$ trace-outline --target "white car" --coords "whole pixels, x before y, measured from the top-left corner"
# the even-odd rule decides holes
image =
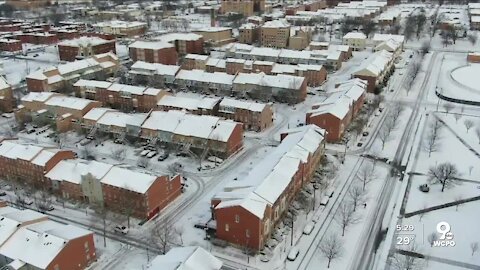
[[[150,151],[146,156],[147,158],[151,158],[155,156],[156,154],[157,156],[157,152],[155,151]]]
[[[147,156],[149,154],[150,150],[143,150],[140,154],[140,156]]]
[[[323,196],[321,200],[320,205],[326,206],[328,204],[330,197],[328,196]]]
[[[310,235],[314,228],[315,224],[316,223],[311,222],[309,223],[305,226],[303,230],[303,234],[308,235]]]
[[[127,234],[129,229],[125,226],[117,225],[119,226],[115,226],[114,230],[116,233]]]
[[[299,249],[296,247],[292,247],[289,252],[287,258],[288,260],[293,261],[298,257],[299,253]]]

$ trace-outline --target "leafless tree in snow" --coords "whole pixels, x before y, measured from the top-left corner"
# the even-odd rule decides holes
[[[393,270],[419,270],[423,269],[424,265],[423,261],[419,258],[414,256],[409,256],[397,253],[396,253],[391,257],[390,264]],[[418,249],[415,244],[410,244],[407,250],[411,252],[418,252]]]
[[[151,229],[150,234],[152,238],[152,243],[159,249],[162,254],[164,254],[173,246],[176,239],[176,235],[174,227],[170,226],[166,223],[164,224],[158,224]]]
[[[386,143],[390,138],[390,131],[384,126],[383,125],[378,134],[378,137],[381,142],[382,146],[382,151],[384,148]]]
[[[478,42],[477,41],[478,38],[476,34],[471,34],[467,36],[469,42],[473,45],[474,45]]]
[[[348,195],[353,205],[353,210],[355,213],[357,206],[365,202],[365,192],[362,186],[356,185],[352,185],[348,190]]]
[[[449,102],[447,102],[443,104],[444,109],[446,114],[447,114],[453,109],[453,105]]]
[[[174,231],[180,242],[180,245],[183,245],[184,244],[183,239],[184,231],[185,231],[183,226],[181,225],[174,227]]]
[[[393,121],[394,124],[398,123],[398,121],[402,113],[405,109],[405,108],[402,104],[396,103],[398,104],[393,105],[391,112],[390,110],[390,115]]]
[[[433,183],[442,185],[442,187],[441,191],[443,192],[445,188],[447,188],[457,184],[457,182],[459,182],[454,179],[460,176],[460,174],[456,166],[456,165],[453,164],[449,162],[445,162],[433,167],[430,167],[428,172],[429,180]]]
[[[458,120],[463,116],[461,114],[457,113],[456,113],[453,115],[456,121],[457,124],[458,122]]]
[[[120,147],[113,150],[111,156],[112,154],[112,158],[118,161],[121,161],[125,159],[126,155],[126,148],[124,147]]]
[[[334,234],[331,234],[325,238],[319,245],[318,247],[323,257],[325,257],[328,261],[327,268],[329,268],[331,264],[331,262],[342,257],[344,250],[343,246],[343,242],[338,236]]]
[[[480,126],[477,126],[475,129],[475,131],[477,138],[479,142],[480,145]]]
[[[438,240],[438,236],[437,232],[433,232],[429,234],[427,238],[428,241],[432,248],[434,242]]]
[[[360,217],[358,217],[354,211],[353,207],[349,204],[342,202],[337,211],[337,213],[335,217],[337,222],[338,222],[342,229],[342,236],[346,235],[345,234],[346,229],[351,225],[358,223],[360,221]]]
[[[98,203],[93,205],[94,212],[95,214],[94,215],[102,221],[102,233],[104,241],[104,247],[106,247],[106,233],[109,221],[109,218],[111,214],[108,210],[103,203]]]
[[[467,132],[468,133],[470,129],[474,126],[474,122],[472,120],[468,119],[464,121],[464,124],[466,128]]]
[[[472,252],[472,255],[473,257],[478,250],[479,248],[479,243],[477,242],[473,242],[471,243],[470,244],[470,248]]]
[[[442,126],[439,120],[435,120],[434,122],[429,125],[427,136],[424,141],[424,149],[429,153],[429,157],[430,157],[432,152],[434,152],[438,151],[439,141],[440,137],[440,133]]]
[[[358,180],[362,183],[362,189],[365,190],[367,184],[374,180],[376,176],[375,167],[372,162],[367,162],[363,164],[362,168],[358,171],[356,176]]]

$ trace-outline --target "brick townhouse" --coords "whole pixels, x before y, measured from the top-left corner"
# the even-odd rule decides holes
[[[252,130],[260,132],[273,125],[273,112],[271,104],[258,103],[232,99],[228,98],[223,98],[219,105],[219,111],[218,109],[219,116],[239,122],[243,123],[244,128],[247,130]]]
[[[114,35],[118,37],[133,37],[142,35],[146,32],[147,28],[147,23],[143,22],[135,21],[127,21],[112,20],[108,21],[100,22],[91,26],[98,32],[101,32]]]
[[[290,204],[303,186],[308,183],[319,164],[324,152],[324,130],[314,126],[306,126],[289,133],[272,153],[253,168],[239,185],[233,183],[214,195],[211,201],[211,205],[216,225],[216,237],[239,247],[261,250],[287,211]]]
[[[335,90],[327,99],[320,103],[313,105],[311,110],[306,113],[306,124],[313,124],[327,130],[326,139],[329,142],[336,142],[340,140],[350,124],[363,106],[365,99],[367,87],[367,82],[359,79],[353,79],[339,84]]]
[[[30,92],[51,92],[70,86],[79,79],[93,79],[97,77],[105,77],[114,74],[118,69],[120,65],[118,57],[113,53],[104,53],[89,58],[55,66],[33,72],[26,76],[27,88]]]
[[[164,96],[169,93],[164,90],[156,89],[156,88],[136,86],[115,83],[111,83],[103,81],[79,80],[74,85],[75,91],[85,98],[100,101],[104,107],[105,106],[124,111],[148,112],[149,111],[157,106],[157,102]]]
[[[13,140],[3,140],[0,144],[0,174],[2,178],[12,181],[18,181],[24,184],[28,184],[41,189],[50,189],[51,187],[49,182],[45,180],[44,174],[51,170],[56,164],[62,160],[74,158],[74,153],[71,151],[48,148],[25,144],[21,144],[20,142]]]
[[[94,204],[101,204],[116,212],[121,212],[128,208],[131,212],[131,215],[141,219],[149,219],[156,215],[170,203],[180,196],[182,188],[180,174],[172,177],[166,175],[156,176],[110,165],[102,162],[81,160],[73,160],[63,161],[57,164],[46,176],[53,184],[58,192],[66,199],[74,200]]]
[[[13,96],[13,92],[11,87],[4,78],[0,76],[0,112],[12,112],[15,105],[15,99]]]
[[[2,38],[4,39],[0,39],[0,51],[15,52],[23,51],[22,50],[22,43],[20,40],[14,39],[8,39]]]
[[[129,45],[129,54],[130,58],[134,61],[142,61],[150,63],[159,63],[167,65],[173,65],[177,64],[177,53],[174,45],[170,43],[162,41],[137,41]]]
[[[155,87],[170,87],[174,84],[175,78],[180,69],[180,66],[170,65],[165,65],[158,63],[149,63],[141,61],[136,61],[131,67],[129,73],[134,79],[134,80],[139,82],[139,84],[147,85],[148,84]]]
[[[209,97],[195,98],[184,97],[168,95],[165,95],[158,101],[157,106],[158,109],[164,111],[177,110],[199,115],[217,115],[221,98],[213,98]]]
[[[72,269],[83,270],[90,266],[97,258],[93,233],[84,229],[70,225],[49,220],[47,216],[28,209],[20,210],[15,208],[0,204],[0,234],[2,237],[0,241],[0,267],[7,269],[36,269],[47,270]]]
[[[191,33],[170,33],[154,38],[156,40],[170,43],[174,45],[176,50],[179,55],[194,54],[201,54],[205,51],[203,46],[204,40],[202,35]]]
[[[393,54],[384,50],[376,52],[369,57],[364,61],[362,63],[352,75],[353,78],[358,78],[367,81],[367,88],[368,92],[373,92],[377,90],[384,85],[392,73],[394,68],[394,59]]]
[[[76,61],[74,60],[90,57],[94,55],[110,52],[116,53],[116,40],[106,40],[101,38],[95,37],[80,37],[80,38],[62,41],[58,45],[59,59],[65,61]]]

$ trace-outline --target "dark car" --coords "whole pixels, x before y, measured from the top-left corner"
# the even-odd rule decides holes
[[[6,192],[2,191],[0,191],[0,196],[6,196],[7,195]]]
[[[162,161],[166,160],[169,156],[169,154],[167,153],[165,153],[163,154],[158,157],[158,161]]]

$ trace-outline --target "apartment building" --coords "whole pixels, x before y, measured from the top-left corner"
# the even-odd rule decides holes
[[[66,199],[70,199],[88,203],[105,205],[108,209],[118,212],[122,212],[127,208],[131,208],[131,215],[141,219],[149,219],[156,215],[170,203],[180,196],[182,187],[180,175],[172,176],[164,175],[158,176],[119,167],[95,161],[77,160],[66,160],[59,163],[48,173],[46,174],[46,178],[55,183],[54,186],[58,187],[58,192]]]
[[[58,51],[60,60],[67,61],[74,61],[80,59],[82,59],[96,55],[111,52],[116,53],[116,40],[106,40],[101,38],[95,37],[81,37],[76,39],[68,40],[63,41],[58,44]]]
[[[364,61],[362,63],[358,69],[352,74],[352,77],[359,78],[368,82],[368,86],[367,88],[368,92],[373,92],[380,87],[386,83],[390,75],[392,74],[394,65],[394,58],[392,53],[382,50],[383,51],[378,51],[373,54]]]
[[[13,92],[11,86],[7,82],[1,75],[0,77],[0,112],[12,112],[15,105],[15,99],[13,96]]]
[[[30,185],[36,188],[49,189],[51,188],[50,183],[45,179],[44,174],[52,169],[56,164],[62,160],[75,158],[73,151],[42,147],[28,144],[23,144],[15,140],[4,140],[0,142],[0,176],[4,179],[11,181],[16,181],[21,183]]]
[[[294,50],[302,50],[306,49],[309,45],[311,41],[312,37],[312,32],[309,28],[305,27],[301,28],[292,28],[288,43],[288,48]]]
[[[324,151],[324,135],[325,131],[313,125],[309,125],[301,128],[287,135],[276,149],[254,167],[242,181],[232,183],[213,196],[211,203],[212,215],[216,223],[216,237],[237,246],[257,250],[261,250],[274,231],[276,226],[281,221],[289,206],[303,186],[308,183],[318,166]]]
[[[254,44],[260,41],[260,37],[261,29],[259,25],[252,23],[247,23],[242,25],[238,28],[239,32],[238,42],[248,44]]]
[[[97,23],[92,25],[94,29],[98,32],[102,32],[108,34],[114,35],[118,37],[132,37],[139,36],[143,35],[146,31],[147,27],[147,23],[136,21],[128,21],[113,20]]]
[[[352,79],[337,86],[334,92],[331,93],[327,99],[320,103],[313,105],[311,110],[306,113],[306,123],[315,125],[324,129],[328,132],[325,137],[328,142],[336,142],[340,141],[348,127],[363,106],[365,99],[367,86],[367,82],[359,79]]]
[[[366,42],[367,38],[366,35],[360,32],[349,32],[344,36],[342,40],[343,40],[342,45],[347,45],[353,49],[354,51],[358,51],[363,50],[366,48]]]
[[[157,63],[149,63],[141,61],[136,61],[131,67],[129,73],[133,77],[135,81],[139,82],[139,84],[147,85],[147,84],[157,88],[169,87],[173,85],[175,80],[175,77],[180,70],[180,66],[170,65],[165,65]]]
[[[0,51],[13,52],[17,52],[22,51],[22,43],[20,40],[14,39],[9,39],[4,38],[0,39]]]
[[[84,98],[101,102],[102,106],[129,112],[135,111],[136,112],[147,112],[156,107],[159,100],[168,93],[164,90],[148,87],[128,85],[103,81],[79,80],[74,84],[75,92],[79,95]]]
[[[210,43],[214,46],[221,46],[235,41],[235,38],[233,36],[232,28],[224,27],[207,27],[205,28],[204,28],[193,31],[193,33],[197,34],[202,36],[204,41]]]
[[[233,120],[237,122],[241,122],[246,130],[252,130],[258,132],[260,132],[268,128],[273,125],[273,110],[271,104],[266,104],[239,100],[228,98],[223,98],[219,105],[218,115],[225,118]]]
[[[182,65],[182,69],[189,70],[198,69],[205,70],[206,68],[206,64],[209,57],[208,55],[191,54],[187,54],[184,58]]]
[[[178,61],[177,57],[177,53],[174,45],[173,44],[161,41],[137,41],[129,45],[129,54],[130,58],[134,61],[141,61],[151,63],[159,63],[167,65],[175,65]]]
[[[82,270],[87,268],[97,259],[93,232],[74,226],[49,220],[46,215],[27,209],[21,210],[0,204],[0,234],[2,237],[0,240],[0,267],[3,269],[35,269],[44,270],[75,269]]]
[[[192,114],[201,115],[211,115],[215,116],[218,115],[219,104],[221,100],[221,98],[204,97],[200,98],[195,98],[176,96],[169,95],[165,95],[158,101],[157,106],[158,109],[164,111],[176,110],[181,111],[185,111]]]
[[[154,38],[155,40],[160,41],[166,42],[174,45],[177,52],[181,56],[192,53],[195,54],[200,54],[204,52],[204,48],[203,46],[204,40],[202,35],[191,33],[170,33]]]
[[[265,4],[265,0],[222,0],[220,9],[223,14],[230,13],[238,13],[243,15],[247,17],[254,15],[254,13],[263,13],[266,7]]]
[[[284,48],[288,48],[288,44],[290,36],[290,24],[284,20],[276,20],[272,21],[265,22],[261,27],[261,45],[265,47]]]
[[[31,73],[26,76],[27,88],[30,92],[52,92],[66,87],[70,87],[79,79],[92,79],[98,77],[105,77],[115,73],[118,69],[120,65],[118,57],[113,53],[104,53],[85,59],[76,61],[69,63],[51,67]]]

